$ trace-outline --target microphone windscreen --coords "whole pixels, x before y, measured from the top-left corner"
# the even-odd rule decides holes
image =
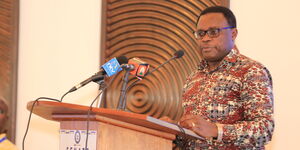
[[[120,56],[116,58],[120,65],[125,64],[129,63],[128,62],[128,58],[124,56]]]
[[[176,52],[175,51],[174,56],[175,58],[179,58],[183,56],[184,55],[184,51],[182,50],[180,50]]]

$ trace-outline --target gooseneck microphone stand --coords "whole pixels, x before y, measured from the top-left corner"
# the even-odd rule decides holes
[[[128,83],[128,79],[130,71],[135,68],[131,66],[126,66],[121,68],[124,68],[125,72],[125,74],[123,78],[123,82],[121,90],[121,92],[118,105],[117,109],[119,110],[123,110],[124,111],[126,107],[126,87]]]

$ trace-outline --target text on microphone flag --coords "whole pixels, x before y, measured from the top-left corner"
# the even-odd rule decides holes
[[[113,75],[122,70],[120,67],[120,65],[116,58],[114,58],[110,60],[109,61],[102,65],[102,67],[105,71],[109,77]]]

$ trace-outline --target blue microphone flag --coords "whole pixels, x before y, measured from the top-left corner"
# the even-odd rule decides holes
[[[105,71],[109,77],[113,75],[122,70],[122,68],[121,68],[119,63],[117,59],[115,58],[114,58],[110,60],[109,61],[102,65],[102,67]]]

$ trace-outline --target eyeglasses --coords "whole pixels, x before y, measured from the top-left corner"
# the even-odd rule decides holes
[[[230,27],[216,28],[212,28],[208,30],[199,30],[195,32],[194,33],[195,38],[198,39],[202,39],[204,38],[206,34],[211,38],[215,38],[219,36],[220,35],[220,31],[227,29],[231,29],[236,27],[232,26],[228,26]]]

